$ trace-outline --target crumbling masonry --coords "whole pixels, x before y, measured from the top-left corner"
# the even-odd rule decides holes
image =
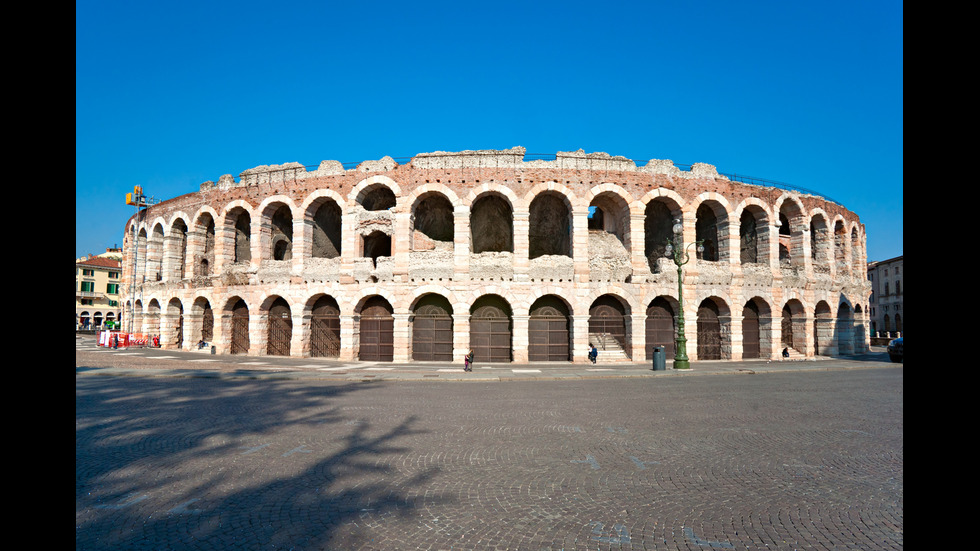
[[[657,345],[672,359],[678,307],[676,265],[663,254],[677,222],[685,245],[702,240],[704,248],[684,268],[684,307],[689,356],[693,360],[777,357],[784,347],[801,356],[861,353],[868,349],[865,232],[857,216],[842,206],[812,194],[732,181],[704,163],[681,170],[670,161],[652,160],[643,165],[604,153],[560,152],[550,160],[527,160],[521,147],[511,149],[419,154],[403,165],[388,157],[346,169],[338,161],[324,161],[313,171],[297,163],[258,167],[202,184],[199,191],[154,204],[126,223],[123,261],[126,308],[134,332],[160,336],[163,348],[190,348],[203,339],[223,354],[280,355],[374,361],[456,361],[473,349],[476,362],[584,362],[590,343],[600,347],[600,361],[647,361]]]

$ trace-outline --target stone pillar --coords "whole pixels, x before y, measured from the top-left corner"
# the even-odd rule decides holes
[[[410,314],[404,313],[394,313],[393,342],[393,361],[398,362],[405,362],[411,360],[411,347],[412,343],[411,328],[409,321]]]
[[[577,209],[573,210],[572,217],[573,235],[572,233],[572,253],[574,273],[574,282],[577,284],[588,284],[590,275],[589,263],[588,230],[588,206],[583,209]]]
[[[588,325],[589,317],[587,305],[583,308],[577,308],[576,311],[581,313],[571,315],[572,333],[572,361],[577,364],[583,364],[589,361],[587,355],[589,342]]]
[[[469,280],[469,267],[471,238],[470,213],[469,208],[464,205],[456,205],[453,212],[454,228],[454,266],[453,281],[465,281]],[[467,315],[467,326],[468,324],[468,313]]]
[[[468,311],[460,313],[455,313],[452,315],[453,323],[453,357],[455,362],[457,358],[462,358],[470,351],[470,313]]]
[[[351,361],[356,359],[355,351],[358,349],[357,344],[356,326],[359,321],[359,316],[340,314],[340,338],[341,344],[338,359],[342,361]]]
[[[512,315],[512,321],[513,325],[512,334],[512,346],[513,362],[518,363],[528,363],[528,348],[529,342],[528,338],[529,324],[529,315]]]
[[[513,210],[513,246],[514,250],[513,257],[513,278],[514,282],[529,282],[529,270],[530,262],[528,257],[529,245],[529,211],[525,208]]]
[[[311,314],[307,312],[299,312],[291,311],[292,323],[292,331],[290,347],[290,357],[310,357],[310,340]]]

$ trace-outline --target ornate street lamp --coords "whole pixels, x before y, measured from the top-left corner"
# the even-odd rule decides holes
[[[678,303],[679,307],[677,321],[677,337],[675,341],[675,356],[673,369],[689,369],[690,365],[686,350],[686,343],[683,301],[683,273],[682,266],[690,261],[688,250],[692,245],[697,245],[697,252],[704,252],[703,240],[693,242],[684,247],[682,235],[683,227],[680,219],[675,219],[673,227],[674,243],[668,240],[665,252],[666,257],[672,259],[677,267],[678,279]]]

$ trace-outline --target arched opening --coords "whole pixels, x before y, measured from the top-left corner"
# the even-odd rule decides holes
[[[768,221],[764,210],[755,205],[749,205],[742,212],[739,226],[740,248],[740,264],[761,264],[768,265],[769,238]]]
[[[388,362],[393,361],[393,331],[394,327],[393,308],[385,298],[380,296],[373,296],[364,302],[360,313],[359,334],[359,359],[363,361],[379,361]]]
[[[363,243],[363,257],[371,258],[375,267],[377,267],[377,261],[379,257],[391,257],[391,236],[381,231],[376,230],[367,235],[362,237]]]
[[[341,241],[342,211],[335,201],[328,199],[323,199],[316,206],[312,216],[312,246],[311,257],[316,258],[335,258],[341,255]]]
[[[722,360],[722,345],[721,314],[720,309],[714,300],[709,298],[702,301],[698,308],[697,315],[697,358],[701,360]]]
[[[314,304],[312,310],[310,336],[310,351],[311,357],[321,357],[334,358],[339,357],[341,344],[340,335],[340,310],[336,300],[327,295],[322,295]]]
[[[376,185],[365,191],[360,200],[361,206],[368,211],[379,211],[391,209],[396,205],[396,198],[394,192],[384,185]]]
[[[571,360],[570,339],[570,320],[569,309],[562,299],[553,295],[546,295],[537,299],[531,306],[530,310],[528,339],[529,343],[528,352],[528,361],[567,361]]]
[[[814,316],[814,326],[815,354],[828,355],[832,354],[833,334],[833,316],[829,304],[824,301],[820,301],[816,306]]]
[[[168,304],[167,311],[167,315],[170,327],[170,336],[164,335],[161,340],[174,348],[179,349],[183,348],[184,337],[184,325],[183,306],[179,299],[173,297]]]
[[[644,242],[645,253],[651,273],[660,273],[659,260],[665,258],[665,253],[668,242],[672,242],[674,238],[672,229],[675,212],[662,200],[653,200],[648,203],[645,210],[644,227],[645,240]],[[676,215],[679,219],[679,210]]]
[[[251,254],[250,250],[251,244],[251,226],[250,215],[244,209],[236,208],[229,214],[233,231],[233,262],[238,263],[251,261]]]
[[[187,237],[188,229],[183,220],[177,218],[171,226],[170,237],[168,241],[169,254],[171,263],[169,273],[170,278],[176,280],[180,280],[184,278],[185,274],[185,267],[187,256],[187,251],[188,241]]]
[[[289,356],[292,336],[292,319],[290,307],[286,300],[281,297],[277,297],[269,307],[267,318],[268,319],[267,336],[267,355],[274,356]]]
[[[496,295],[484,295],[475,301],[470,310],[470,346],[474,356],[474,362],[485,362],[492,363],[512,361],[512,311],[506,300]]]
[[[742,344],[743,350],[742,355],[743,359],[756,359],[761,357],[761,332],[760,309],[754,299],[749,301],[744,305],[742,315]]]
[[[513,218],[511,206],[504,198],[494,194],[487,194],[476,200],[471,209],[470,219],[472,252],[478,254],[485,252],[513,252]]]
[[[810,237],[811,257],[813,265],[813,269],[815,273],[829,273],[831,261],[829,252],[831,245],[831,241],[826,220],[823,216],[818,214],[811,219],[810,226]]]
[[[231,307],[231,325],[230,354],[247,354],[250,346],[249,331],[249,310],[243,299],[237,299]]]
[[[676,324],[674,307],[665,297],[657,297],[648,306],[646,314],[646,358],[652,358],[654,347],[664,347],[666,358],[672,358],[676,355],[675,348]]]
[[[721,205],[713,201],[706,201],[699,206],[696,212],[696,240],[704,242],[697,252],[697,259],[705,261],[715,261],[726,260],[725,247],[723,247],[723,240],[727,235],[727,220],[724,216],[725,211]]]
[[[571,212],[566,198],[560,194],[546,192],[538,195],[531,203],[529,209],[529,245],[528,256],[532,259],[547,255],[556,255],[571,256],[572,230]]]
[[[428,250],[444,248],[451,249],[453,245],[455,225],[453,207],[451,202],[443,195],[436,193],[428,193],[415,206],[412,219],[414,227],[413,238],[413,250]]]
[[[631,357],[627,336],[628,332],[627,309],[620,299],[612,295],[602,295],[591,304],[589,312],[589,340],[600,352],[600,358]]]
[[[838,310],[837,321],[837,327],[838,355],[854,354],[853,331],[853,312],[849,304],[845,303],[841,303]]]
[[[193,234],[195,236],[192,259],[192,263],[195,267],[196,271],[195,275],[206,277],[211,275],[211,270],[213,266],[215,250],[215,222],[209,213],[203,213],[197,220]]]
[[[272,260],[281,261],[291,260],[292,256],[293,230],[292,214],[290,208],[286,205],[280,205],[273,213],[271,217],[270,237],[271,247],[270,253]]]
[[[451,362],[453,358],[453,331],[452,306],[445,297],[435,294],[427,294],[419,299],[413,310],[412,329],[412,359],[420,361],[430,361]]]

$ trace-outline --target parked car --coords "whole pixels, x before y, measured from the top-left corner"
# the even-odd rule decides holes
[[[892,362],[899,362],[904,363],[903,358],[903,336],[890,341],[887,347],[887,352]]]

